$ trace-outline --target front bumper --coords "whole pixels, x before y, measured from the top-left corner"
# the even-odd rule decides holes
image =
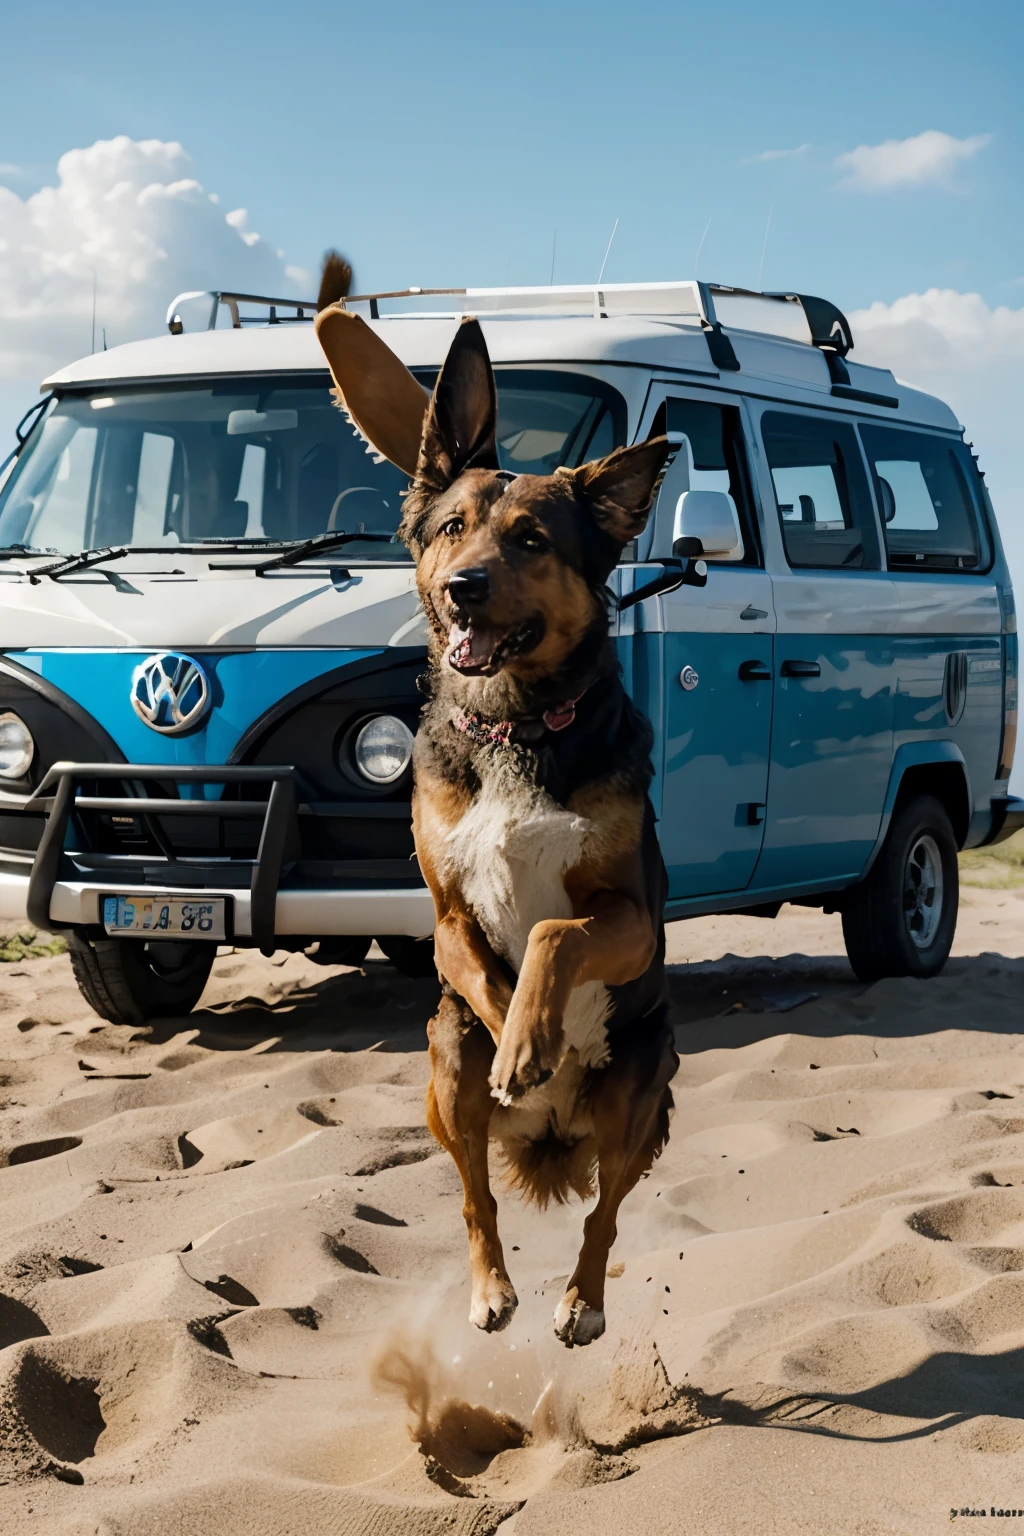
[[[299,774],[290,766],[109,764],[60,762],[53,765],[23,808],[48,817],[30,870],[0,870],[0,917],[27,917],[36,927],[49,930],[100,923],[102,898],[112,892],[149,898],[198,894],[226,897],[229,935],[272,952],[276,936],[373,936],[389,934],[425,937],[433,930],[433,906],[429,891],[420,883],[377,884],[341,889],[290,885],[288,876],[300,853],[299,813],[315,812],[316,807],[298,803]],[[258,850],[252,861],[231,861],[220,875],[178,858],[165,837],[166,861],[155,870],[151,858],[143,883],[137,866],[121,861],[103,870],[103,879],[77,868],[67,845],[82,814],[98,812],[134,818],[149,826],[182,817],[260,823]],[[145,785],[152,782],[231,786],[241,792],[270,785],[267,799],[160,797],[152,796]],[[115,795],[81,793],[83,780],[93,785],[114,781]]]
[[[274,932],[280,937],[307,936],[407,935],[416,938],[427,937],[434,929],[433,900],[426,888],[403,889],[321,890],[280,890],[276,893]],[[101,922],[101,900],[115,887],[82,881],[58,880],[51,890],[48,924],[56,927],[91,926]],[[0,920],[18,922],[28,918],[29,866],[22,874],[14,869],[0,870]],[[251,891],[203,884],[197,894],[227,897],[233,917],[232,938],[253,941]],[[178,898],[189,893],[180,886],[133,885],[125,880],[116,884],[117,893],[155,899],[162,896]]]

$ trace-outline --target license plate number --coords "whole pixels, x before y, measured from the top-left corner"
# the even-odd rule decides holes
[[[166,938],[176,937],[221,940],[225,938],[225,898],[173,898],[112,895],[102,898],[102,911],[104,927],[108,933],[151,934],[155,937]]]

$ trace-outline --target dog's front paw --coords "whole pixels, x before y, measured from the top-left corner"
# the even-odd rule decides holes
[[[580,1296],[576,1287],[572,1287],[563,1297],[556,1308],[554,1316],[554,1330],[556,1335],[567,1347],[584,1346],[599,1338],[605,1332],[605,1315],[603,1309],[590,1307]]]
[[[522,1098],[552,1076],[560,1058],[562,1041],[561,1030],[549,1032],[517,1026],[510,1013],[500,1038],[489,1077],[492,1096],[507,1106]]]
[[[489,1332],[502,1330],[507,1326],[516,1311],[518,1300],[512,1283],[508,1277],[493,1269],[478,1281],[474,1280],[469,1319],[474,1326]]]

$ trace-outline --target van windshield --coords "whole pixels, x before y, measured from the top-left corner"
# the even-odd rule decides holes
[[[67,553],[115,545],[152,549],[212,541],[297,541],[330,531],[396,531],[407,477],[389,462],[378,463],[332,399],[327,378],[317,376],[230,379],[179,385],[116,388],[64,395],[48,410],[31,435],[0,495],[0,547]],[[604,455],[625,441],[625,408],[621,395],[598,379],[550,370],[504,370],[496,373],[499,397],[499,459],[512,472],[546,473]],[[346,560],[406,560],[409,554],[400,543],[355,541],[346,546]]]

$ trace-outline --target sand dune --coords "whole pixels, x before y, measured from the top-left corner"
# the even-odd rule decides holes
[[[105,1025],[82,1004],[62,956],[17,960],[0,974],[0,1532],[93,1536],[284,1536],[293,1533],[544,1536],[548,1533],[913,1533],[937,1530],[959,1508],[1024,1508],[1024,905],[1014,889],[968,892],[954,961],[936,982],[857,985],[843,959],[837,919],[788,908],[776,923],[711,917],[670,931],[674,1020],[681,1058],[671,1145],[625,1206],[608,1288],[609,1334],[588,1350],[564,1351],[549,1323],[580,1240],[580,1207],[539,1215],[503,1199],[503,1237],[522,1305],[506,1333],[484,1337],[466,1322],[468,1283],[458,1177],[424,1129],[425,1027],[435,992],[371,958],[362,971],[321,969],[302,957],[224,953],[196,1014],[135,1030]]]

